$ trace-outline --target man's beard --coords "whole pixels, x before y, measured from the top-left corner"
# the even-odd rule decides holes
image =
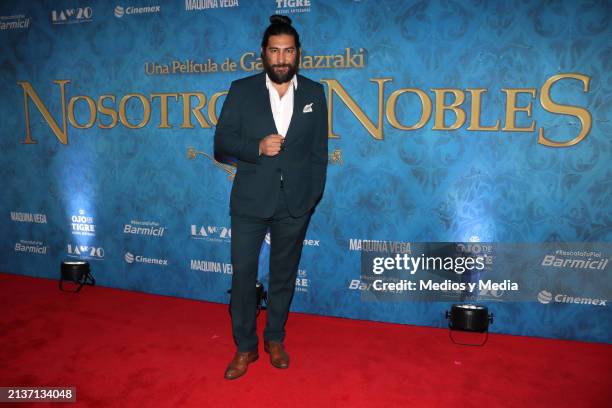
[[[298,68],[297,60],[292,64],[280,64],[270,65],[266,57],[262,55],[262,60],[264,69],[271,81],[278,84],[282,84],[290,81],[297,72]],[[279,68],[281,67],[287,67],[288,69],[284,72],[279,72],[275,71],[275,68]]]

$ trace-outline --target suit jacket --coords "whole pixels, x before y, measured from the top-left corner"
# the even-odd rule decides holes
[[[269,134],[277,134],[269,98],[269,92],[265,83],[265,72],[249,77],[234,81],[225,100],[216,129],[214,141],[216,155],[220,154],[232,156],[237,159],[237,170],[232,189],[230,201],[230,209],[232,214],[269,218],[273,215],[280,191],[281,173],[288,208],[291,215],[295,217],[301,216],[313,209],[323,193],[325,181],[328,156],[328,134],[327,108],[323,86],[298,74],[298,85],[294,93],[294,109],[284,144],[284,149],[275,157],[259,156],[259,141]],[[309,104],[312,110],[304,109]]]

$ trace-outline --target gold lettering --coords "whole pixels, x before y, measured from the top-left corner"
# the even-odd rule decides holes
[[[532,113],[532,103],[530,102],[525,107],[516,107],[517,97],[518,93],[529,93],[534,99],[536,95],[536,89],[532,88],[519,88],[515,89],[503,89],[501,90],[507,94],[505,121],[505,126],[501,129],[504,131],[525,132],[529,132],[535,130],[535,122],[532,121],[530,127],[516,127],[516,112],[527,112],[527,117],[531,117]]]
[[[92,127],[95,122],[97,113],[96,106],[94,101],[91,97],[87,96],[80,95],[70,98],[68,106],[68,120],[72,126],[78,129],[87,129]],[[90,112],[89,116],[89,120],[86,124],[82,125],[78,123],[75,117],[74,112],[74,106],[78,100],[82,100],[86,101]]]
[[[562,79],[569,78],[575,79],[583,83],[583,91],[588,93],[589,89],[590,77],[582,74],[572,73],[553,75],[544,84],[541,89],[540,105],[548,112],[574,116],[580,120],[582,127],[578,135],[574,139],[564,142],[557,142],[549,139],[544,136],[544,129],[540,127],[539,132],[538,143],[546,146],[555,147],[569,147],[575,145],[584,139],[588,134],[592,125],[592,117],[588,110],[580,107],[569,105],[563,105],[555,103],[550,96],[550,89],[554,83]]]
[[[160,125],[157,127],[161,129],[166,129],[171,128],[168,121],[169,116],[168,115],[168,98],[171,97],[175,98],[176,101],[178,101],[178,93],[158,93],[156,94],[151,94],[151,102],[157,97],[161,98],[160,99]]]
[[[140,94],[127,94],[120,100],[119,109],[119,115],[121,123],[126,127],[131,129],[135,129],[144,127],[149,121],[151,113],[151,109],[150,104],[148,100],[144,95]],[[132,124],[128,121],[126,113],[126,105],[130,98],[135,98],[139,99],[143,106],[143,118],[140,122],[136,124]]]
[[[416,130],[422,128],[427,122],[431,116],[432,110],[432,103],[428,95],[422,90],[414,88],[403,88],[395,91],[391,94],[387,102],[386,109],[386,117],[390,124],[395,128],[402,130]],[[396,117],[396,103],[399,96],[407,92],[414,93],[419,96],[422,108],[422,113],[418,122],[412,126],[406,126],[401,124]]]
[[[251,52],[247,52],[241,56],[240,61],[240,66],[244,71],[248,71],[259,70],[263,69],[263,65],[260,57],[254,60],[250,60],[251,58],[255,57],[255,53]],[[249,62],[246,62],[248,58]]]
[[[104,106],[104,99],[110,99],[114,105],[116,100],[114,95],[101,95],[97,101],[98,110],[101,115],[105,115],[110,116],[112,120],[109,125],[104,125],[101,120],[101,117],[98,121],[99,128],[104,129],[108,129],[112,128],[116,126],[118,122],[117,112],[113,109],[109,107]]]
[[[471,89],[468,88],[467,91],[471,93],[471,104],[470,125],[466,130],[481,131],[494,131],[499,130],[499,119],[496,121],[494,126],[482,126],[480,122],[481,112],[482,94],[487,91],[485,88]]]
[[[432,89],[436,97],[434,119],[434,125],[432,130],[455,130],[461,127],[465,123],[466,117],[465,111],[458,107],[465,101],[465,95],[461,90],[455,89]],[[456,119],[454,123],[446,128],[445,123],[445,110],[451,110],[455,113]],[[455,99],[450,105],[445,105],[445,95],[448,93],[453,94]]]
[[[60,86],[60,94],[62,107],[61,112],[63,131],[59,126],[50,113],[30,83],[26,81],[19,81],[16,83],[23,88],[24,94],[24,107],[26,126],[26,140],[21,142],[24,144],[34,144],[38,142],[31,137],[30,128],[28,97],[30,97],[55,135],[62,144],[68,144],[68,138],[66,116],[65,91],[65,84],[70,83],[70,80],[55,80],[54,82]]]
[[[313,67],[313,57],[311,56],[301,56],[300,59],[300,63],[299,67],[303,69],[312,69]]]
[[[333,134],[332,126],[333,110],[333,93],[335,92],[359,121],[374,138],[380,140],[384,139],[383,121],[384,91],[384,83],[392,80],[392,78],[374,78],[369,81],[378,83],[378,95],[377,99],[378,105],[378,116],[377,125],[374,125],[372,121],[367,117],[363,111],[351,97],[337,80],[333,79],[323,79],[320,81],[326,83],[328,87],[327,98],[329,106],[328,113],[328,138],[339,138],[339,136]]]
[[[190,112],[194,115],[197,121],[202,128],[209,128],[211,127],[206,120],[200,111],[206,106],[206,98],[205,94],[198,92],[191,93],[180,93],[183,99],[183,122],[180,128],[195,128],[191,121],[191,117]],[[191,97],[195,95],[199,102],[197,106],[191,109]]]
[[[218,118],[216,114],[216,105],[218,100],[221,96],[225,95],[229,92],[227,91],[221,91],[223,92],[218,92],[212,95],[209,102],[208,107],[208,115],[209,119],[212,124],[212,125],[216,126],[218,122]]]

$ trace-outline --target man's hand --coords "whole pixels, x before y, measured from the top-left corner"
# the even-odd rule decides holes
[[[260,155],[261,154],[268,156],[274,156],[278,154],[282,150],[282,146],[284,142],[284,137],[278,134],[270,134],[260,141],[259,146]]]

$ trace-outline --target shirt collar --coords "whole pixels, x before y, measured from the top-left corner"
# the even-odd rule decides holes
[[[294,75],[290,81],[292,85],[294,90],[296,90],[298,86],[297,75]],[[272,82],[266,72],[265,78],[266,76],[266,88],[269,90],[272,85]]]

